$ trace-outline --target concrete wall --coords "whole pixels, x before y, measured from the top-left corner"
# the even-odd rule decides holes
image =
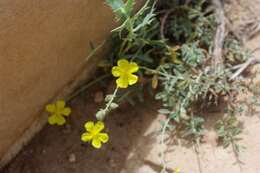
[[[45,122],[47,116],[41,116],[45,105],[50,101],[57,96],[61,97],[65,95],[64,87],[69,86],[77,77],[78,79],[83,70],[92,71],[97,59],[102,56],[94,56],[91,61],[84,62],[85,57],[91,52],[89,45],[90,40],[97,45],[103,42],[103,40],[109,36],[111,30],[114,26],[113,15],[109,7],[104,4],[104,0],[1,0],[0,5],[0,90],[0,167],[10,159],[21,148],[24,143],[28,141],[35,132],[40,129]],[[68,91],[72,87],[67,87]]]

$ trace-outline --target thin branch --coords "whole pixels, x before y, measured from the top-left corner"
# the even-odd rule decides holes
[[[255,57],[248,59],[246,62],[240,65],[239,64],[240,68],[228,79],[232,81],[233,80],[239,76],[243,71],[247,69],[247,67],[251,65],[251,64],[260,63],[260,59]]]
[[[236,150],[235,148],[235,144],[233,140],[231,141],[232,145],[232,150],[234,154],[236,161],[236,162],[238,165],[241,172],[243,171],[243,170],[242,164],[244,163],[240,160],[239,154]]]
[[[165,39],[164,29],[165,31],[165,26],[167,19],[170,14],[171,13],[175,10],[174,9],[170,9],[169,11],[168,9],[162,18],[161,21],[160,31],[161,39],[165,40],[163,39]]]
[[[217,28],[214,40],[213,60],[213,63],[215,67],[215,71],[217,68],[218,67],[223,65],[222,51],[225,38],[225,18],[223,6],[222,2],[219,0],[212,0],[212,2],[216,9],[216,13],[217,19],[219,23],[218,27]]]
[[[108,40],[104,40],[104,41],[91,51],[91,52],[84,60],[84,62],[87,62],[92,56],[96,54],[97,51],[103,47]]]
[[[102,76],[101,76],[94,80],[84,85],[78,89],[64,100],[68,101],[67,102],[72,100],[81,93],[90,87],[99,82],[110,76],[110,74],[106,74]]]
[[[260,31],[260,23],[258,22],[256,23],[255,23],[253,27],[254,27],[250,33],[248,34],[247,39],[248,40],[252,39],[253,37],[257,35]]]
[[[197,143],[193,142],[193,148],[195,152],[198,165],[199,171],[200,173],[204,173],[202,171],[202,167],[200,158],[199,145]]]
[[[161,173],[164,173],[166,171],[167,165],[165,159],[165,149],[164,151],[165,143],[164,144],[165,137],[166,129],[171,119],[170,116],[166,121],[163,127],[161,137],[160,143],[161,147],[161,153],[160,151],[161,156],[161,160],[162,168]]]

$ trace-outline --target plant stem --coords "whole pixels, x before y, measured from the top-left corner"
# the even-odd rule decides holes
[[[108,40],[104,40],[104,41],[91,51],[91,53],[86,57],[84,61],[85,61],[85,62],[89,60],[89,58],[91,58],[98,50],[104,46],[107,41]]]
[[[109,111],[109,109],[115,98],[119,88],[117,86],[116,89],[115,89],[111,98],[107,104],[106,105],[105,110],[104,108],[105,116]],[[104,115],[103,120],[105,117]]]
[[[231,141],[232,149],[233,152],[237,163],[241,171],[242,171],[242,164],[241,166],[242,161],[240,160],[238,151],[237,151],[233,137],[231,137]]]
[[[199,144],[194,142],[193,140],[193,146],[196,156],[199,170],[200,173],[202,173],[202,169],[200,157],[199,154],[200,156],[199,148]]]
[[[146,70],[155,74],[159,74],[165,77],[168,77],[175,78],[177,77],[166,73],[161,72],[157,70],[151,69],[144,66],[140,66],[139,65],[140,69]]]
[[[90,82],[85,85],[84,85],[67,98],[66,99],[67,102],[72,100],[82,92],[89,88],[90,87],[98,82],[99,82],[106,78],[110,76],[110,74],[106,74],[102,76],[101,76],[94,80]]]
[[[167,127],[171,118],[169,117],[166,121],[163,127],[161,137],[161,153],[160,151],[161,157],[162,167],[163,167],[161,171],[161,173],[165,173],[167,165],[166,166],[165,156],[164,152],[165,153],[164,147],[165,143],[164,144],[166,129]]]

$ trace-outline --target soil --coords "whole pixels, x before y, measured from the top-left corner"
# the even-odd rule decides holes
[[[91,145],[82,143],[80,139],[81,134],[84,132],[84,124],[86,121],[95,120],[94,114],[100,105],[93,102],[93,92],[88,92],[84,97],[80,97],[71,103],[71,105],[73,112],[68,121],[68,125],[61,127],[47,125],[23,150],[7,167],[3,172],[8,173],[56,173],[60,172],[65,173],[75,172],[73,173],[83,172],[98,173],[102,172],[111,173],[116,172],[124,168],[127,157],[129,153],[135,145],[135,141],[139,141],[138,138],[141,138],[142,131],[147,127],[156,116],[156,109],[151,106],[151,103],[147,103],[134,107],[130,107],[126,105],[118,109],[109,115],[106,122],[106,131],[109,133],[110,137],[109,143],[105,145],[100,149],[94,149]]]
[[[110,114],[106,120],[106,130],[110,136],[109,143],[105,144],[101,149],[95,149],[91,146],[81,142],[80,137],[84,131],[83,126],[86,121],[94,120],[94,114],[100,107],[100,103],[96,103],[94,98],[96,94],[100,96],[100,89],[96,88],[92,88],[91,90],[78,97],[70,103],[73,111],[72,115],[68,119],[68,124],[61,127],[47,125],[33,139],[1,173],[109,173],[152,173],[160,171],[160,151],[162,147],[159,141],[160,122],[164,117],[157,114],[158,103],[149,98],[148,101],[133,106],[125,104]],[[239,158],[243,163],[237,164],[237,159],[234,155],[231,148],[223,149],[222,146],[216,146],[210,139],[215,133],[209,134],[204,143],[200,148],[200,155],[196,154],[192,146],[182,145],[182,141],[178,141],[167,148],[166,157],[168,165],[168,170],[173,171],[176,167],[180,167],[183,173],[198,173],[202,172],[207,173],[237,173],[241,172],[250,173],[257,173],[260,169],[260,136],[256,135],[260,132],[259,108],[253,112],[249,112],[239,118],[244,122],[243,126],[244,130],[240,144],[246,147],[242,152]],[[230,2],[229,7],[234,10],[230,11],[230,16],[234,17],[234,24],[238,25],[243,21],[248,20],[260,15],[260,0],[249,1],[241,0],[236,4]],[[251,80],[256,84],[260,84],[260,66],[256,64],[247,78]],[[259,47],[260,39],[260,35],[254,35],[254,39],[246,42],[246,46],[253,50]],[[208,113],[207,121],[207,127],[210,131],[212,127],[211,121],[217,117],[222,116],[222,112]],[[260,57],[260,51],[255,51],[253,56]],[[248,15],[240,18],[233,16],[240,16],[239,13]],[[241,94],[241,98],[248,99],[250,95],[242,96]],[[198,160],[200,161],[201,170],[199,169]]]

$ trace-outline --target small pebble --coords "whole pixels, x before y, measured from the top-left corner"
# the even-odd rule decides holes
[[[116,167],[117,165],[115,161],[116,160],[110,159],[109,161],[109,165],[112,167]]]
[[[46,150],[44,148],[42,151],[42,154],[45,154],[46,152]]]
[[[76,162],[76,155],[73,153],[72,152],[69,156],[69,162],[72,163]]]

